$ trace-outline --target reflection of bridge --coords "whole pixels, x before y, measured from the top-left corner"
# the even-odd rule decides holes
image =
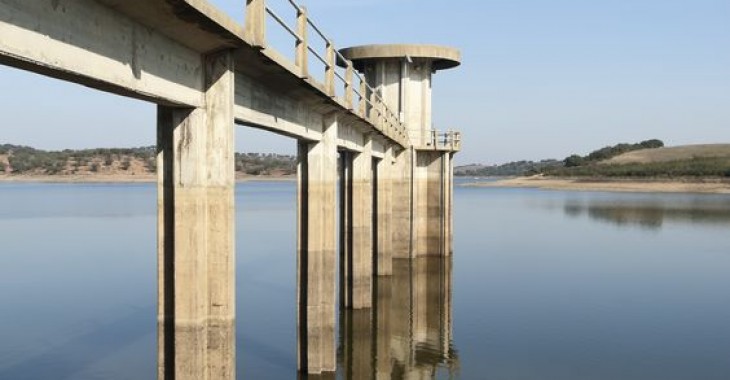
[[[373,306],[373,317],[367,310],[342,310],[340,324],[340,345],[338,357],[345,379],[434,379],[438,368],[444,368],[452,375],[458,368],[458,356],[452,345],[452,298],[451,258],[425,257],[412,260],[395,259],[393,263],[393,276],[379,277],[376,282],[376,295]]]
[[[338,238],[336,231],[339,222],[344,306],[354,309],[371,309],[374,276],[392,274],[392,258],[412,258],[423,255],[449,256],[451,252],[452,155],[461,148],[459,133],[431,131],[431,81],[433,72],[459,65],[459,53],[452,49],[432,46],[394,45],[357,47],[339,51],[294,1],[279,0],[296,16],[296,25],[290,25],[263,0],[246,0],[246,26],[241,26],[202,0],[0,0],[0,63],[158,104],[159,312],[159,377],[184,379],[233,378],[235,371],[234,317],[234,122],[296,138],[299,142],[298,259],[300,369],[310,373],[335,371],[335,316]],[[266,20],[276,22],[293,36],[294,63],[268,46]],[[319,63],[323,73],[312,68]]]

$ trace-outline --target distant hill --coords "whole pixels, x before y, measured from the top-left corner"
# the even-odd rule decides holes
[[[511,162],[499,165],[492,165],[490,166],[478,164],[473,164],[454,167],[454,173],[457,176],[486,177],[495,176],[517,176],[532,175],[540,173],[548,168],[555,167],[562,167],[564,162],[552,159],[537,162],[531,161],[519,161]]]
[[[156,173],[156,150],[153,146],[134,148],[105,148],[78,150],[48,151],[37,149],[31,147],[6,144],[0,146],[0,174],[13,175],[124,175],[150,175]],[[235,153],[235,167],[237,173],[247,175],[290,175],[296,173],[296,157],[288,155],[253,153]]]
[[[625,153],[602,162],[604,164],[614,165],[640,163],[651,163],[666,162],[682,160],[689,160],[699,158],[730,158],[730,144],[705,144],[703,145],[689,145],[651,149],[644,149],[631,152]]]
[[[712,144],[665,147],[661,140],[653,139],[634,143],[622,143],[598,149],[584,156],[574,154],[561,161],[552,159],[535,162],[531,161],[517,161],[499,165],[472,164],[454,168],[455,175],[468,176],[520,176],[540,174],[551,176],[569,177],[622,178],[679,178],[730,177],[730,144]]]
[[[646,149],[637,149],[643,142],[638,145],[620,144],[613,147],[603,148],[584,157],[575,155],[569,157],[564,160],[564,166],[545,170],[543,174],[555,176],[590,177],[658,178],[681,178],[730,177],[730,144],[687,145],[683,146],[667,147],[660,146]],[[635,148],[618,154],[612,154],[595,160],[596,152],[614,152],[618,146],[631,146]]]

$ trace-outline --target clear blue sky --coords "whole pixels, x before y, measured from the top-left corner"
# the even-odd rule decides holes
[[[455,128],[464,132],[464,149],[456,163],[497,163],[522,159],[560,158],[612,144],[659,137],[669,145],[718,142],[730,142],[730,0],[619,0],[603,1],[571,0],[463,0],[459,1],[403,0],[302,0],[313,18],[340,47],[372,43],[436,43],[461,48],[464,63],[459,68],[438,73],[434,81],[434,121],[438,129]],[[5,67],[0,67],[0,82],[5,89],[0,96],[0,142],[24,144],[49,149],[152,145],[155,141],[155,108],[151,105],[98,92]],[[237,150],[294,153],[294,141],[263,132],[237,127]],[[242,21],[244,0],[212,0],[215,5]],[[268,0],[283,10],[286,0]]]

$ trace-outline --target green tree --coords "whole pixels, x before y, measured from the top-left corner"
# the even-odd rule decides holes
[[[564,166],[567,167],[574,167],[581,166],[585,163],[585,159],[579,155],[575,154],[573,154],[565,159],[564,162]]]

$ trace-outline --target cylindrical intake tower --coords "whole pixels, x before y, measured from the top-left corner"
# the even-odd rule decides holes
[[[433,144],[431,113],[431,88],[432,76],[436,71],[455,67],[460,64],[461,56],[459,51],[453,48],[430,45],[412,45],[397,44],[393,45],[369,45],[352,47],[340,50],[342,55],[353,62],[355,69],[364,74],[368,83],[378,92],[389,108],[400,115],[400,120],[405,124],[410,136],[411,144],[418,149],[429,147]]]

